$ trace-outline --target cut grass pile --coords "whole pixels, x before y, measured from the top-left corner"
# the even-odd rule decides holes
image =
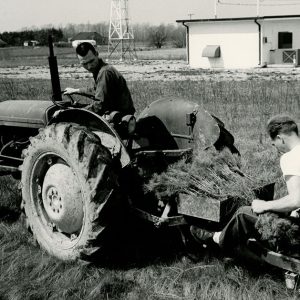
[[[227,147],[220,152],[212,147],[205,150],[198,150],[194,152],[190,162],[183,159],[169,166],[167,170],[159,174],[154,174],[150,180],[145,186],[146,191],[153,192],[160,201],[167,203],[170,198],[182,193],[189,195],[196,199],[199,198],[199,202],[204,197],[220,200],[230,197],[238,198],[243,205],[248,204],[254,196],[252,182],[239,171],[239,157],[232,154]]]
[[[267,151],[257,159],[256,163],[261,165],[261,171],[259,174],[253,173],[253,169],[245,168],[247,165],[243,159],[236,154],[232,154],[227,147],[220,151],[216,150],[213,146],[208,149],[204,150],[195,150],[192,156],[189,160],[183,159],[169,166],[165,172],[154,174],[152,177],[144,186],[145,191],[153,193],[157,199],[159,208],[163,208],[165,204],[177,198],[178,194],[185,194],[190,196],[196,201],[209,201],[209,199],[213,199],[221,201],[229,198],[233,199],[232,205],[239,207],[245,205],[251,205],[252,200],[256,198],[255,190],[275,181],[279,177],[278,168],[269,168],[274,162],[274,153]],[[208,209],[206,212],[209,217],[212,212]],[[244,167],[245,171],[241,168],[241,163]]]
[[[299,220],[293,217],[281,216],[277,214],[268,212],[266,213],[260,214],[256,223],[255,226],[260,234],[262,240],[267,242],[271,249],[278,252],[281,252],[287,255],[291,255],[299,257],[300,243],[300,224]]]

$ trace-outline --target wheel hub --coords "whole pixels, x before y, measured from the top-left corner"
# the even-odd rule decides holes
[[[60,197],[59,192],[56,187],[50,187],[47,192],[46,195],[46,199],[47,203],[51,208],[53,212],[59,214],[63,208],[62,204],[63,206],[61,195]]]
[[[53,223],[57,229],[63,232],[71,234],[77,232],[79,232],[82,226],[83,218],[83,208],[82,197],[79,183],[77,178],[70,167],[61,163],[57,163],[50,167],[46,173],[43,184],[42,193],[43,204],[48,217],[51,223]]]

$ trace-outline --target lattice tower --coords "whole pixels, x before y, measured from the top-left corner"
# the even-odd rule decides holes
[[[124,60],[127,56],[131,59],[137,59],[135,48],[134,39],[134,35],[133,30],[130,25],[128,0],[111,0],[111,6],[110,19],[109,32],[108,55],[109,59],[113,53],[117,53],[120,60]]]

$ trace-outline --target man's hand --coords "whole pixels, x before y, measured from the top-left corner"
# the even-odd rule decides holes
[[[267,211],[267,206],[266,208],[267,201],[256,199],[254,199],[251,206],[252,206],[252,208],[253,212],[259,214],[263,213]]]
[[[71,88],[66,88],[64,91],[64,95],[71,95],[75,93],[79,93],[79,89]]]

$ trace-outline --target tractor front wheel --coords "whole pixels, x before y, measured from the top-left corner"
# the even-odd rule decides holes
[[[107,226],[113,222],[112,217],[117,206],[118,198],[116,178],[112,168],[112,161],[110,152],[102,145],[100,139],[86,128],[75,124],[66,124],[62,123],[52,125],[41,130],[39,134],[31,139],[31,144],[24,152],[24,161],[22,167],[22,189],[23,203],[27,224],[39,244],[49,253],[63,260],[74,260],[80,258],[87,259],[102,247],[107,239]]]

